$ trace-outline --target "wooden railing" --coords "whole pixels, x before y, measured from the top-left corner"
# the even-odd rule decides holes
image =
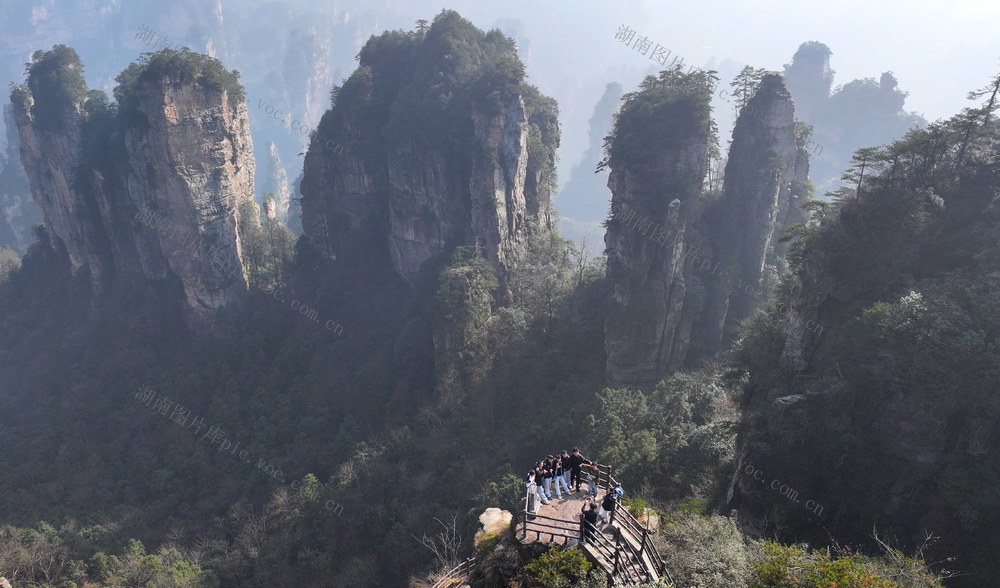
[[[468,576],[474,566],[475,558],[472,557],[459,564],[445,575],[434,583],[432,588],[447,588],[453,586],[459,586]]]
[[[586,537],[586,543],[606,561],[598,563],[609,573],[611,580],[617,579],[629,584],[646,582],[653,580],[644,566],[641,558],[622,536],[621,531],[616,529],[614,542],[608,539],[596,526],[583,520],[580,525],[580,534],[582,538],[588,529],[593,536]]]
[[[612,514],[611,523],[615,522],[616,514],[621,513],[617,518],[619,523],[627,527],[640,544],[640,553],[647,552],[658,573],[662,574],[666,573],[669,579],[669,574],[666,570],[664,561],[649,536],[647,527],[640,524],[624,505],[618,504],[616,509]],[[606,491],[621,485],[612,474],[612,467],[584,457],[590,462],[598,467],[598,486]]]
[[[597,562],[606,570],[612,580],[620,580],[629,585],[654,580],[647,569],[643,554],[648,536],[639,535],[643,540],[643,544],[637,549],[623,534],[623,525],[615,528],[615,541],[611,541],[594,525],[581,518],[579,523],[532,513],[521,511],[513,527],[523,541],[529,540],[528,533],[533,533],[535,542],[548,542],[565,545],[570,545],[585,542],[606,561]],[[656,553],[655,549],[649,542],[650,553]],[[624,533],[633,533],[626,526]],[[591,536],[585,536],[589,530]]]
[[[648,554],[650,560],[658,573],[662,574],[666,572],[664,561],[656,548],[653,544],[652,539],[649,535],[648,528],[640,523],[624,505],[619,505],[615,512],[618,516],[616,517],[620,526],[628,528],[639,544],[639,552],[640,556],[644,553]]]

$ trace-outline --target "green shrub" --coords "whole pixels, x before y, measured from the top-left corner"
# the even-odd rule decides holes
[[[226,92],[230,107],[236,109],[245,99],[245,90],[239,80],[240,74],[237,70],[228,71],[218,59],[185,49],[181,51],[164,49],[154,53],[143,53],[139,60],[139,64],[132,63],[115,78],[118,84],[114,90],[114,94],[121,107],[130,109],[135,91],[143,82],[158,82],[166,77],[175,82],[184,82],[201,84]]]
[[[718,515],[702,516],[685,510],[674,511],[664,518],[664,527],[654,539],[674,582],[678,586],[712,588],[719,586],[746,586],[752,574],[752,563],[756,558],[753,554],[756,547],[754,543],[746,541],[732,520]]]
[[[680,504],[679,503],[678,508],[683,511],[691,514],[702,515],[709,513],[709,504],[706,499],[696,498]]]
[[[73,111],[85,101],[88,89],[83,74],[83,65],[76,51],[65,45],[55,45],[51,51],[35,51],[27,68],[27,85],[34,100],[33,113],[36,124],[41,129],[50,130],[58,128],[64,114]]]
[[[487,554],[493,551],[500,539],[501,535],[499,532],[493,532],[484,535],[478,541],[476,548],[477,555]]]
[[[753,579],[750,584],[751,588],[769,588],[830,587],[847,588],[851,587],[880,588],[900,588],[899,583],[880,577],[864,562],[856,560],[852,555],[832,558],[826,552],[820,551],[808,552],[796,546],[786,546],[766,540],[763,545],[764,559],[755,566]]]
[[[592,565],[586,558],[582,551],[575,547],[568,549],[554,547],[526,565],[525,569],[531,581],[547,588],[564,585],[568,582],[576,582],[585,578]]]
[[[626,496],[621,497],[621,504],[626,507],[633,516],[640,517],[648,506],[648,502],[643,498],[636,496]]]

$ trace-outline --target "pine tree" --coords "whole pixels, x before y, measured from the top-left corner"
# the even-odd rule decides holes
[[[1000,89],[1000,74],[997,74],[988,85],[983,88],[972,91],[967,95],[967,99],[972,100],[976,100],[984,96],[989,95],[989,99],[985,105],[979,108],[972,109],[968,109],[968,117],[964,134],[957,159],[958,167],[962,164],[970,138],[975,127],[985,128],[993,111],[1000,107],[997,103],[997,96]],[[982,122],[976,125],[976,122],[981,118]]]
[[[738,117],[740,112],[748,103],[758,88],[763,77],[766,72],[765,68],[753,68],[747,64],[734,78],[730,85],[733,89],[732,95],[736,101],[734,106],[735,112],[735,117]]]

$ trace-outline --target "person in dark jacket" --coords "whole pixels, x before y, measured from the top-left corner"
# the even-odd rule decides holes
[[[581,511],[584,522],[584,532],[581,538],[581,544],[586,544],[588,540],[593,541],[595,535],[596,527],[599,516],[597,511],[598,505],[593,500],[589,500],[584,503]]]
[[[545,496],[542,488],[544,481],[545,470],[542,462],[538,461],[534,470],[535,476],[536,491],[538,494],[538,498],[542,505],[547,505],[549,501]]]
[[[583,457],[580,453],[578,448],[574,446],[572,455],[570,457],[571,479],[571,484],[575,485],[575,492],[580,492],[581,478],[581,469],[583,464],[590,464],[591,462]]]
[[[552,493],[550,489],[550,486],[552,482],[552,477],[555,471],[555,463],[552,455],[550,455],[544,460],[543,464],[545,471],[543,490],[544,494],[548,500],[552,501]],[[561,498],[559,491],[558,483],[556,489],[557,498]]]
[[[571,457],[567,451],[563,449],[560,459],[563,472],[563,477],[567,493],[571,493],[571,479],[572,461]]]
[[[554,479],[557,495],[560,499],[562,489],[564,489],[567,496],[572,493],[566,480],[569,470],[569,461],[561,456],[556,456],[553,461],[554,465]]]
[[[617,501],[618,495],[614,490],[609,488],[603,500],[602,505],[601,519],[605,524],[609,523],[617,506]]]

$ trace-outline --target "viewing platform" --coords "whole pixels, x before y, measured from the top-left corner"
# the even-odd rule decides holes
[[[672,582],[659,553],[653,544],[647,527],[639,523],[624,505],[619,504],[612,514],[608,524],[598,523],[596,527],[584,521],[580,513],[589,495],[581,485],[581,492],[563,495],[561,499],[553,498],[548,505],[542,505],[536,513],[518,512],[513,523],[515,534],[522,543],[542,543],[562,545],[568,547],[579,546],[590,561],[604,570],[612,582],[617,581],[630,585],[657,581],[663,574]],[[608,491],[619,485],[612,475],[610,466],[595,463],[598,467],[598,504]],[[587,530],[591,533],[584,543],[583,536]]]
[[[587,502],[588,493],[581,485],[581,491],[563,495],[540,507],[538,513],[528,513],[524,508],[516,513],[510,525],[515,536],[522,544],[536,543],[579,548],[591,562],[605,571],[611,584],[617,581],[626,585],[656,582],[662,576],[673,582],[657,549],[653,544],[648,528],[640,523],[623,505],[619,503],[606,525],[600,522],[596,527],[583,520],[581,510]],[[434,583],[432,588],[459,588],[467,585],[466,580],[475,565],[475,558],[469,558],[448,572]],[[620,485],[611,474],[611,466],[594,463],[598,468],[598,503],[609,490]],[[588,529],[590,534],[584,543],[583,538]]]

